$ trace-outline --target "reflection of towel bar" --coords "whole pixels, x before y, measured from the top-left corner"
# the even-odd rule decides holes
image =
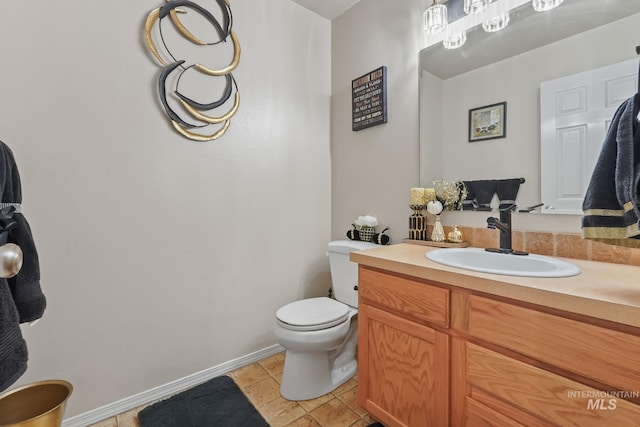
[[[523,209],[520,209],[519,212],[528,213],[544,205],[544,203],[540,203]]]
[[[519,178],[520,184],[522,184],[526,182],[525,178]],[[494,181],[502,181],[507,179],[497,179]],[[472,182],[475,180],[465,180],[465,182]],[[515,179],[517,178],[512,178]]]

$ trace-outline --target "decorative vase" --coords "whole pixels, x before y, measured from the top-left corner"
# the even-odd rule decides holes
[[[361,227],[359,231],[360,240],[363,241],[367,242],[371,242],[373,236],[375,232],[375,227]]]
[[[431,240],[437,242],[441,242],[445,241],[445,235],[443,227],[440,221],[440,215],[436,215],[436,219],[433,230],[431,238]]]

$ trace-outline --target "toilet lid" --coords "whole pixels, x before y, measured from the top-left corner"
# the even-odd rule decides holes
[[[342,323],[348,318],[349,309],[347,305],[335,300],[325,297],[320,297],[301,300],[290,303],[282,307],[276,312],[276,316],[279,321],[291,326],[298,330],[314,330],[326,328]]]

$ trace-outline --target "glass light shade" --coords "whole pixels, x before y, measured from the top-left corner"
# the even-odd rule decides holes
[[[429,34],[435,34],[443,31],[447,24],[448,19],[447,14],[447,10],[446,6],[439,4],[434,4],[427,9],[424,14],[424,31]]]
[[[491,0],[464,0],[464,12],[467,14],[478,14],[483,12],[487,10],[488,6],[491,2]]]
[[[495,32],[499,31],[503,29],[508,25],[510,18],[509,12],[505,12],[487,20],[482,23],[483,29],[487,32]]]
[[[562,0],[532,0],[532,5],[534,10],[539,12],[548,11],[557,7],[564,1]]]
[[[466,41],[466,32],[463,31],[459,33],[453,34],[443,40],[443,46],[447,49],[455,49],[461,47]]]

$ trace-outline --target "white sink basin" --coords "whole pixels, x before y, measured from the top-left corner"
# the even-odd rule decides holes
[[[578,267],[570,263],[550,257],[532,254],[526,255],[518,255],[489,252],[478,248],[448,248],[430,251],[425,254],[427,258],[435,262],[454,267],[476,271],[498,274],[532,277],[565,277],[578,275],[581,271]]]

